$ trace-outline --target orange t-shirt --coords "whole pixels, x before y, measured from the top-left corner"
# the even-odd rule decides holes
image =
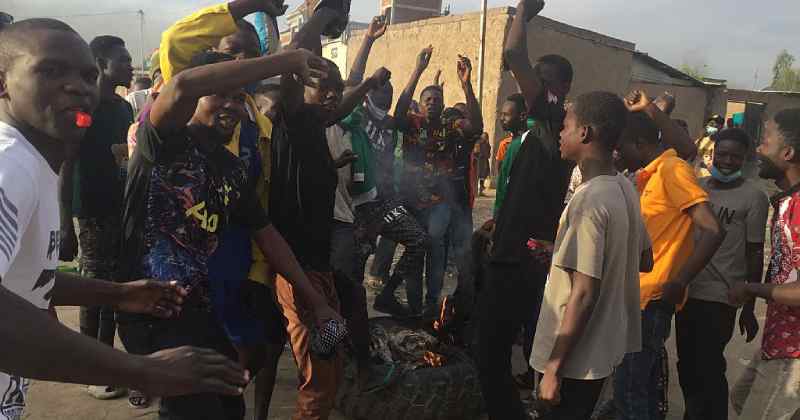
[[[514,136],[508,136],[500,141],[497,151],[496,156],[496,161],[502,163],[508,148]]]
[[[708,201],[708,194],[699,186],[692,167],[686,162],[678,157],[674,149],[669,149],[639,172],[636,177],[636,184],[639,191],[642,216],[653,246],[654,267],[651,273],[640,273],[640,302],[643,310],[650,301],[661,299],[663,284],[675,277],[693,251],[692,222],[687,210],[696,205]]]

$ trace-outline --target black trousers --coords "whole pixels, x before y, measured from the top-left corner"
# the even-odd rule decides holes
[[[554,407],[544,416],[540,418],[543,420],[589,420],[591,417],[596,404],[602,391],[605,379],[591,380],[580,380],[565,378],[562,380],[560,392],[561,400],[560,404]]]
[[[489,264],[485,272],[485,277],[478,300],[478,327],[476,344],[473,350],[483,394],[490,420],[516,420],[527,419],[519,395],[518,389],[513,379],[511,360],[513,346],[520,329],[524,323],[537,320],[542,299],[547,269],[532,261],[522,264],[505,265]]]
[[[127,322],[119,324],[119,333],[128,352],[135,354],[146,354],[165,349],[179,347],[187,345],[213,349],[235,361],[239,359],[225,332],[211,313],[193,307],[187,302],[191,306],[185,307],[177,319]],[[159,413],[159,420],[194,420],[198,419],[243,420],[245,413],[244,397],[213,394],[193,394],[183,396],[162,398]]]
[[[694,299],[689,299],[683,309],[676,314],[676,340],[679,359],[677,365],[680,384],[684,397],[686,409],[684,420],[728,420],[728,383],[726,377],[726,362],[724,351],[734,331],[737,309],[726,304]]]

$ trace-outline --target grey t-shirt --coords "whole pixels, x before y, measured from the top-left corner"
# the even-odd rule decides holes
[[[766,194],[750,181],[746,180],[738,187],[730,189],[712,189],[709,183],[713,178],[707,177],[699,180],[699,184],[709,195],[710,204],[721,225],[727,232],[724,241],[710,262],[689,286],[689,298],[729,304],[727,293],[731,286],[737,282],[747,281],[746,243],[764,243],[769,202]]]
[[[650,240],[642,219],[638,195],[632,184],[622,175],[599,176],[580,185],[561,216],[554,249],[553,260],[538,322],[530,363],[535,370],[542,372],[552,352],[572,289],[571,271],[576,271],[598,280],[599,288],[596,303],[582,336],[578,340],[563,368],[563,377],[582,380],[602,379],[609,376],[627,353],[640,352],[642,344],[639,279],[640,257],[644,250],[651,248]]]

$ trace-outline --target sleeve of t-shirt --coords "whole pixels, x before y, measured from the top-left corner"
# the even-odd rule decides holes
[[[140,123],[136,135],[136,146],[135,151],[137,151],[147,160],[153,163],[160,162],[164,162],[172,160],[176,154],[185,149],[188,145],[188,140],[183,136],[175,136],[169,139],[163,139],[159,134],[148,118]]]
[[[769,202],[767,196],[760,190],[753,194],[752,203],[746,218],[746,241],[753,243],[763,243],[765,239],[766,228],[769,206]]]
[[[18,156],[3,156],[0,160],[0,283],[8,272],[21,247],[21,239],[31,219],[36,203],[38,195],[38,184],[26,168],[40,164],[32,159],[29,165],[24,159],[20,160]]]
[[[563,235],[558,249],[555,253],[553,264],[564,269],[573,270],[597,279],[601,279],[604,262],[606,219],[599,211],[583,212],[576,212],[570,211],[569,218],[569,223]]]
[[[233,220],[251,231],[255,232],[264,228],[271,224],[269,217],[261,204],[254,188],[247,187],[247,192],[242,198],[237,209],[233,215]]]
[[[665,184],[665,189],[670,201],[683,212],[698,204],[708,201],[708,195],[699,185],[691,166],[683,162],[662,169],[661,174]]]

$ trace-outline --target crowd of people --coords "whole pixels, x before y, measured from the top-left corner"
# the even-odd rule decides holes
[[[159,419],[244,419],[243,388],[255,382],[254,418],[267,419],[280,356],[288,343],[299,373],[294,419],[328,419],[342,378],[345,346],[355,367],[358,393],[386,390],[402,375],[395,366],[371,358],[365,271],[379,281],[373,309],[403,319],[437,317],[449,259],[456,264],[459,302],[466,302],[476,333],[470,347],[490,420],[525,420],[534,415],[518,391],[534,389],[539,419],[589,419],[598,407],[624,420],[665,419],[669,360],[664,347],[674,320],[679,380],[688,420],[728,419],[729,402],[741,419],[787,419],[800,414],[800,209],[800,109],[781,110],[765,122],[760,140],[714,116],[696,143],[683,122],[670,117],[677,100],[669,94],[590,92],[569,98],[576,68],[561,55],[546,55],[530,62],[527,30],[544,6],[543,0],[521,0],[504,45],[504,61],[520,88],[503,103],[498,117],[506,134],[495,156],[498,172],[492,219],[473,232],[473,206],[486,187],[492,154],[472,80],[472,61],[460,54],[454,64],[464,102],[446,106],[443,83],[418,86],[437,50],[423,47],[394,108],[393,74],[384,66],[364,77],[372,48],[388,30],[385,16],[372,19],[347,77],[321,54],[321,36],[338,37],[347,25],[349,2],[322,0],[289,45],[279,46],[276,20],[287,11],[282,0],[235,0],[196,11],[164,31],[147,76],[133,80],[132,58],[123,39],[107,34],[87,42],[65,23],[43,18],[18,21],[0,12],[0,303],[6,309],[0,323],[0,420],[21,419],[30,379],[88,384],[92,397],[105,400],[126,394],[133,408],[146,408],[160,396]],[[768,301],[761,349],[730,392],[724,352],[737,324],[749,343],[761,328],[754,312],[757,297]],[[781,192],[770,199],[743,169],[756,144],[760,178],[774,181]],[[56,306],[80,306],[80,335],[61,325],[54,315]],[[528,372],[512,376],[512,348],[521,339]],[[769,265],[764,276],[764,250],[770,204],[772,208]],[[58,263],[79,257],[79,275],[57,270]],[[266,18],[266,36],[243,18],[257,13]],[[613,386],[613,402],[599,402],[604,386]],[[403,246],[399,262],[391,269],[397,244]],[[126,352],[113,349],[118,331]],[[127,98],[116,94],[119,87],[131,88]],[[396,294],[404,285],[407,305]]]

